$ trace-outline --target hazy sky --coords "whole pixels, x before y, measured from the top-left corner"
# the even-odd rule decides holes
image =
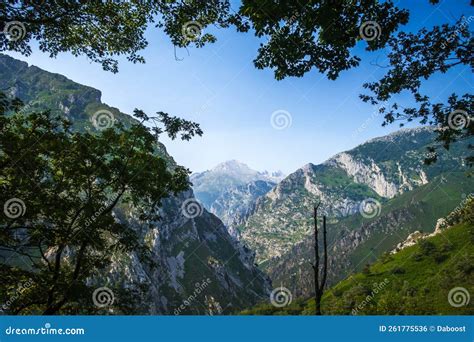
[[[170,153],[178,162],[194,171],[204,171],[223,161],[237,159],[258,170],[280,170],[289,173],[309,162],[319,163],[336,153],[349,149],[371,138],[397,130],[397,125],[381,128],[382,117],[375,114],[374,108],[363,103],[358,96],[365,81],[375,81],[385,70],[371,65],[377,60],[379,64],[384,64],[385,52],[379,51],[369,54],[362,52],[366,44],[362,41],[356,50],[362,53],[363,61],[360,67],[342,73],[338,80],[330,81],[313,70],[302,78],[291,78],[276,82],[271,70],[258,70],[252,65],[260,42],[250,34],[237,33],[232,29],[219,29],[215,31],[218,41],[201,49],[177,50],[177,56],[183,59],[176,62],[172,44],[158,29],[150,28],[146,34],[150,45],[143,53],[148,63],[141,65],[121,60],[118,75],[103,71],[99,65],[90,63],[85,57],[76,58],[64,53],[54,60],[36,50],[29,58],[14,54],[9,54],[49,71],[62,74],[75,81],[102,90],[102,101],[129,114],[136,107],[151,113],[162,111],[199,122],[204,130],[204,136],[187,142],[165,142]],[[400,1],[398,5],[411,9],[410,23],[406,28],[412,30],[442,22],[453,22],[461,15],[474,15],[468,0],[447,0],[436,6],[429,5],[427,0],[414,1]],[[459,67],[447,74],[435,77],[426,84],[425,91],[441,100],[456,91],[472,92],[474,82],[469,67]],[[271,118],[274,111],[283,111],[291,115],[291,126],[279,131],[272,127]]]

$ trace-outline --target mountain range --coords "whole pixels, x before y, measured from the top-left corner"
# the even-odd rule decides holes
[[[424,159],[437,134],[434,126],[400,130],[383,137],[375,138],[348,151],[340,153],[321,164],[316,165],[309,163],[277,182],[237,161],[224,162],[211,170],[191,176],[197,198],[226,224],[232,234],[256,253],[257,264],[272,278],[274,284],[288,287],[295,296],[307,297],[313,293],[313,271],[310,265],[313,261],[312,214],[313,206],[321,202],[320,213],[328,216],[328,238],[334,258],[330,258],[329,284],[334,284],[354,272],[360,271],[367,264],[375,261],[383,253],[392,249],[414,231],[428,231],[434,227],[438,219],[457,206],[464,196],[474,191],[474,181],[466,175],[467,168],[464,161],[468,153],[469,140],[454,144],[451,149],[441,151],[438,162],[431,165],[425,165]]]
[[[440,218],[446,216],[474,191],[474,179],[467,177],[465,161],[471,141],[461,141],[452,145],[449,150],[441,150],[437,162],[431,165],[424,165],[427,148],[433,144],[437,134],[434,126],[401,130],[366,142],[348,151],[341,152],[321,164],[308,163],[287,176],[280,173],[259,172],[236,160],[224,162],[209,170],[191,175],[192,189],[166,199],[162,204],[160,222],[140,222],[132,209],[119,204],[114,213],[117,219],[133,228],[152,252],[156,267],[150,268],[133,253],[117,254],[108,271],[94,279],[97,284],[106,283],[133,289],[141,298],[140,305],[116,313],[151,314],[173,314],[195,292],[197,284],[208,282],[202,294],[193,305],[186,305],[177,314],[227,314],[251,307],[261,301],[268,301],[272,286],[287,287],[295,297],[307,298],[313,294],[313,272],[310,265],[314,257],[312,212],[315,205],[320,204],[320,214],[328,217],[329,272],[327,286],[349,286],[348,278],[380,259],[385,253],[393,250],[415,232],[431,232]],[[25,103],[24,112],[48,110],[72,121],[74,129],[80,131],[94,131],[93,116],[98,110],[106,110],[112,113],[115,119],[127,125],[136,121],[132,117],[102,102],[99,90],[73,82],[62,75],[51,73],[4,55],[0,55],[0,88],[10,96],[19,98]],[[183,205],[197,200],[203,207],[199,215],[191,218],[183,214]],[[177,165],[162,143],[157,142],[158,152],[172,168]],[[341,305],[340,297],[333,301]]]
[[[319,165],[307,164],[288,176],[264,196],[257,199],[253,212],[238,228],[242,241],[256,252],[257,262],[276,284],[285,286],[298,296],[309,296],[313,290],[313,273],[310,263],[314,259],[312,211],[315,204],[321,203],[320,213],[328,216],[328,241],[330,245],[329,269],[328,282],[333,284],[373,261],[384,252],[393,248],[415,230],[430,230],[436,223],[437,219],[448,213],[461,202],[462,196],[474,192],[474,180],[466,176],[467,167],[464,162],[471,141],[464,141],[454,145],[451,149],[442,151],[438,162],[429,166],[424,164],[427,147],[432,144],[436,136],[435,127],[424,127],[401,130],[383,137],[373,139],[349,151],[340,153]]]
[[[234,229],[237,225],[242,224],[253,209],[256,199],[264,195],[269,191],[280,181],[285,177],[281,171],[269,173],[268,171],[260,172],[252,169],[247,165],[236,160],[231,160],[221,163],[212,169],[202,172],[192,174],[190,178],[192,183],[196,198],[201,202],[206,209],[220,218],[227,227],[232,236],[237,237],[239,233]]]
[[[127,254],[117,254],[108,272],[97,277],[94,282],[100,285],[106,283],[136,291],[141,299],[137,306],[121,313],[148,314],[173,314],[177,308],[195,292],[197,285],[206,280],[206,287],[202,289],[202,295],[191,305],[187,305],[179,314],[211,314],[226,313],[247,307],[268,296],[270,285],[269,280],[254,264],[253,253],[229,235],[225,226],[217,217],[203,209],[199,216],[191,218],[185,216],[182,209],[185,202],[194,201],[194,193],[190,190],[164,200],[160,212],[161,220],[148,228],[150,222],[140,222],[132,209],[119,205],[115,211],[115,216],[121,221],[126,223],[138,232],[142,240],[153,252],[153,262],[158,266],[151,268],[141,262],[135,253]],[[101,102],[101,91],[76,83],[61,75],[48,72],[8,56],[0,54],[0,88],[10,96],[18,98],[24,102],[23,112],[50,110],[54,114],[71,120],[75,129],[93,131],[92,116],[99,110],[106,110],[112,113],[116,120],[126,125],[132,123],[135,119],[117,109]],[[167,161],[171,168],[176,164],[163,145],[158,143],[159,152]]]

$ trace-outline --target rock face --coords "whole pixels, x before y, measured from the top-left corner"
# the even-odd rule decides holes
[[[267,297],[270,284],[268,278],[254,266],[254,254],[248,249],[229,235],[226,228],[218,218],[204,210],[201,215],[194,218],[186,218],[181,211],[184,202],[193,196],[192,190],[177,197],[165,200],[161,214],[162,220],[150,229],[146,228],[146,223],[136,221],[133,214],[118,210],[117,215],[120,219],[125,221],[141,234],[142,238],[153,253],[153,261],[157,264],[152,267],[145,263],[139,261],[136,255],[118,255],[117,264],[112,267],[108,280],[114,279],[123,288],[133,287],[139,290],[142,284],[147,289],[141,293],[143,301],[138,309],[138,313],[165,314],[175,313],[184,302],[184,309],[180,309],[178,314],[227,314],[248,306],[263,298]],[[193,296],[193,303],[186,304],[203,280],[209,285]],[[217,312],[216,307],[220,308]]]
[[[283,174],[279,172],[270,173],[266,171],[262,172],[251,169],[247,165],[235,160],[231,160],[220,164],[210,170],[199,173],[195,173],[190,177],[196,197],[204,206],[208,210],[220,218],[228,228],[229,232],[235,237],[239,237],[235,227],[243,222],[246,217],[253,211],[257,198],[263,196],[271,189],[283,178]]]
[[[254,254],[248,249],[229,235],[225,226],[217,217],[205,210],[198,216],[191,218],[184,215],[182,208],[185,201],[194,198],[192,190],[164,200],[161,210],[162,219],[157,222],[141,222],[130,208],[119,206],[114,213],[117,219],[130,225],[141,237],[143,242],[152,252],[152,263],[142,261],[135,253],[125,254],[116,253],[109,272],[91,280],[99,286],[106,284],[114,284],[116,288],[124,288],[136,293],[142,299],[135,305],[121,302],[122,312],[146,314],[227,314],[252,305],[262,298],[268,297],[270,285],[268,278],[254,266]],[[90,118],[97,109],[106,109],[112,112],[116,119],[127,125],[135,119],[114,108],[100,102],[100,91],[76,83],[60,75],[50,73],[7,56],[0,54],[0,89],[8,89],[10,95],[19,97],[26,105],[24,111],[43,110],[48,109],[73,121],[76,130],[92,130]],[[167,154],[164,146],[160,145],[160,154],[173,166],[175,161]]]
[[[254,209],[257,199],[267,193],[275,186],[274,182],[262,180],[257,180],[246,184],[237,186],[230,187],[228,190],[219,195],[211,205],[210,212],[214,214],[220,218],[228,228],[230,234],[238,239],[239,234],[235,227],[244,222],[247,217],[251,214]]]
[[[328,287],[356,272],[360,272],[366,264],[373,262],[384,253],[392,251],[397,245],[401,249],[419,240],[420,237],[436,235],[446,224],[437,218],[448,214],[462,202],[462,194],[467,190],[474,191],[474,179],[465,176],[464,172],[459,172],[446,175],[441,175],[434,178],[427,184],[405,193],[383,203],[381,212],[373,218],[364,218],[359,213],[343,218],[328,218],[328,243],[329,249]],[[269,260],[263,265],[265,270],[271,277],[274,284],[281,284],[291,290],[294,296],[310,296],[313,292],[313,271],[309,265],[314,259],[314,238],[310,235],[305,237],[302,241],[294,245],[289,251]],[[412,238],[401,244],[410,234]],[[435,232],[430,233],[422,233],[432,231],[436,224]]]
[[[338,154],[320,165],[308,164],[288,176],[262,198],[258,200],[254,211],[240,227],[242,238],[257,254],[257,259],[259,263],[282,255],[306,236],[312,229],[311,215],[313,206],[321,200],[322,213],[330,217],[339,218],[357,213],[367,201],[381,203],[428,183],[433,178],[444,172],[463,169],[463,159],[467,154],[466,143],[454,147],[455,151],[444,152],[436,165],[428,167],[423,164],[427,146],[432,143],[436,135],[432,127],[425,128],[405,129],[381,138],[376,138],[349,151]]]
[[[328,215],[329,228],[328,238],[332,243],[329,282],[334,282],[361,268],[376,257],[392,249],[414,231],[430,229],[439,217],[447,213],[459,203],[462,193],[471,193],[474,188],[472,181],[467,179],[463,172],[466,168],[463,162],[469,151],[468,146],[472,141],[458,142],[448,151],[442,151],[436,164],[427,167],[423,162],[428,147],[434,140],[437,132],[431,127],[404,129],[384,137],[373,139],[351,150],[338,154],[319,165],[307,164],[285,178],[264,196],[258,199],[252,213],[238,228],[241,233],[241,240],[256,252],[257,262],[276,284],[281,284],[292,290],[294,296],[309,296],[313,290],[313,271],[308,265],[314,257],[312,242],[313,225],[312,214],[314,205],[321,201],[320,215]]]

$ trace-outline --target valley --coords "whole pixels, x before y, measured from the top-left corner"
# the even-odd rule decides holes
[[[440,220],[474,194],[474,180],[465,161],[472,139],[457,142],[448,150],[441,150],[436,163],[425,166],[424,159],[437,134],[434,126],[398,130],[394,133],[370,140],[350,150],[336,154],[321,164],[308,163],[286,176],[281,172],[256,171],[238,160],[225,161],[208,170],[191,174],[189,178],[192,188],[164,199],[158,212],[160,219],[156,221],[144,221],[139,217],[137,209],[119,202],[114,211],[115,220],[133,230],[139,237],[140,242],[151,254],[151,260],[145,260],[135,251],[113,251],[113,263],[89,280],[96,288],[105,284],[124,300],[112,309],[91,307],[80,312],[88,314],[165,314],[220,315],[246,313],[275,314],[275,307],[266,306],[274,289],[285,287],[296,301],[279,312],[303,314],[311,312],[311,297],[314,293],[313,271],[310,265],[314,260],[312,209],[317,203],[321,203],[321,211],[328,219],[329,268],[327,288],[332,291],[324,297],[325,305],[333,305],[338,308],[334,313],[348,314],[344,294],[358,291],[351,279],[368,278],[359,274],[368,270],[386,269],[379,263],[408,237],[440,230]],[[6,89],[9,97],[22,99],[24,115],[45,110],[71,121],[73,131],[95,133],[94,117],[99,110],[109,112],[114,121],[129,127],[137,123],[134,118],[102,102],[100,91],[74,82],[61,75],[50,73],[7,56],[0,55],[0,87]],[[165,160],[171,170],[179,167],[161,142],[155,141],[155,153]],[[20,264],[25,261],[1,254],[7,265]],[[471,222],[463,221],[453,232],[471,229]]]
[[[439,157],[439,162],[429,166],[424,164],[424,156],[436,134],[434,128],[427,127],[401,130],[386,136],[373,139],[349,151],[341,153],[318,165],[308,164],[290,174],[265,193],[246,199],[247,214],[239,217],[229,225],[231,231],[238,230],[233,235],[255,252],[258,265],[272,279],[274,287],[282,286],[290,290],[293,296],[306,298],[312,295],[314,288],[313,270],[310,265],[314,260],[312,208],[320,201],[323,213],[329,217],[328,240],[330,248],[328,284],[333,285],[374,262],[383,254],[391,250],[415,231],[432,232],[438,220],[448,214],[461,203],[465,197],[474,192],[474,183],[464,163],[468,150],[469,141],[454,145],[451,150],[443,152]],[[227,206],[215,213],[218,217],[235,215],[241,203],[241,194],[228,193]],[[235,180],[238,171],[228,166],[229,178]],[[226,179],[225,172],[220,172],[219,185]]]

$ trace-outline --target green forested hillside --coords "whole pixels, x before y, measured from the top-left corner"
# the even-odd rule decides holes
[[[395,315],[411,315],[415,314],[444,315],[474,314],[474,302],[468,300],[474,289],[474,203],[472,199],[462,210],[458,209],[450,217],[451,222],[457,222],[451,227],[447,228],[437,235],[421,240],[415,245],[404,249],[395,254],[385,254],[369,267],[365,268],[363,272],[352,275],[328,290],[323,297],[323,314],[364,315],[388,314]],[[314,299],[305,301],[297,300],[287,307],[279,308],[265,304],[243,312],[245,314],[283,315],[287,314],[302,315],[310,315],[314,313]]]

